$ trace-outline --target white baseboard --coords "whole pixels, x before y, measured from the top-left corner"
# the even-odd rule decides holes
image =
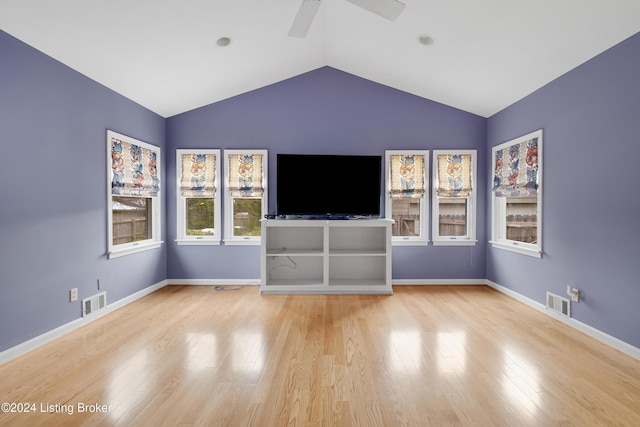
[[[201,285],[205,286],[230,285],[238,286],[245,285],[261,285],[261,279],[168,279],[168,285]],[[392,285],[485,285],[487,284],[485,279],[392,279]]]
[[[91,315],[76,319],[63,325],[8,349],[0,353],[0,365],[5,363],[62,336],[94,321],[151,293],[167,285],[167,279],[160,282],[119,300],[111,304],[108,304],[105,310],[101,310]]]
[[[487,284],[485,279],[392,279],[392,284],[395,285],[485,285]]]
[[[235,286],[252,285],[261,285],[261,279],[168,279],[168,285],[191,285],[214,286],[231,285]]]
[[[232,285],[236,286],[249,285],[261,285],[261,279],[168,279],[168,285],[201,285],[205,286]],[[486,285],[486,279],[392,279],[392,285]]]
[[[566,318],[557,314],[551,310],[546,309],[545,305],[520,294],[503,286],[489,280],[485,280],[485,284],[490,287],[531,307],[581,332],[640,361],[640,349],[584,323],[572,318]]]

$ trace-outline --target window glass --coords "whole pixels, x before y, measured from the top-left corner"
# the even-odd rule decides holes
[[[260,236],[261,232],[261,227],[260,220],[262,216],[262,200],[257,198],[233,198],[233,228],[234,236]]]
[[[186,198],[186,235],[191,236],[213,236],[215,227],[214,226],[214,200],[211,198]]]
[[[526,243],[537,243],[537,198],[532,197],[522,198],[513,198],[507,197],[506,202],[506,239]]]
[[[439,236],[443,237],[447,237],[456,236],[454,237],[466,236],[468,228],[467,225],[467,198],[440,198],[438,202],[439,204],[439,214],[438,218]]]
[[[117,245],[127,243],[141,241],[151,239],[152,235],[152,198],[113,196],[112,209],[113,245]]]
[[[392,199],[392,218],[395,222],[393,228],[392,236],[409,236],[416,237],[420,236],[421,224],[420,225],[421,209],[421,199]]]

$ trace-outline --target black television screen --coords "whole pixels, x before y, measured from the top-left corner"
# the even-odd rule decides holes
[[[381,156],[357,155],[321,155],[299,154],[277,154],[277,215],[320,216],[324,217],[363,216],[380,216],[381,181],[381,171],[382,161]]]

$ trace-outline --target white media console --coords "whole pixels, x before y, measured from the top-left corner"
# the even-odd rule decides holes
[[[262,221],[261,270],[261,294],[392,294],[391,276],[391,230],[392,220],[382,219],[337,220],[269,219]]]

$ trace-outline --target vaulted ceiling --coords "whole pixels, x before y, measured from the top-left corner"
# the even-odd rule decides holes
[[[390,21],[344,0],[323,0],[306,38],[289,37],[288,32],[302,0],[0,0],[0,29],[104,85],[165,117],[174,115],[268,85],[324,66],[328,66],[404,91],[486,117],[490,116],[621,41],[640,31],[640,0],[401,0],[407,5],[397,19]],[[227,46],[218,46],[217,41],[225,36],[231,40]],[[419,43],[420,36],[431,37],[433,44]]]

